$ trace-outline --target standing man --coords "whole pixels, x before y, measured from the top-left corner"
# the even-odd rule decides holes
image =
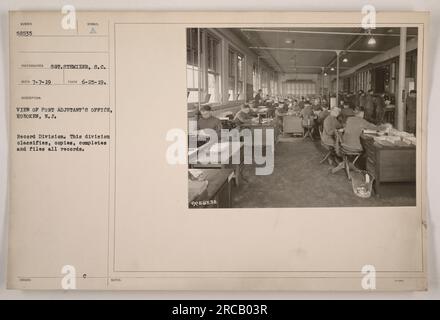
[[[365,102],[365,94],[363,90],[359,90],[357,95],[357,99],[355,108],[357,108],[361,110],[364,110]]]
[[[365,120],[369,121],[370,122],[374,122],[375,118],[375,112],[374,95],[374,91],[371,89],[369,89],[367,94],[365,98],[364,110],[365,116]]]
[[[385,110],[385,101],[384,97],[385,95],[384,94],[379,96],[379,95],[374,98],[375,112],[375,123],[378,124],[378,125],[383,123]]]
[[[304,108],[305,104],[305,102],[306,102],[304,97],[302,96],[299,102],[299,104],[298,104],[300,109],[302,110]]]
[[[417,116],[416,101],[416,90],[411,90],[407,98],[406,103],[406,130],[407,132],[415,134],[416,132],[416,120]]]

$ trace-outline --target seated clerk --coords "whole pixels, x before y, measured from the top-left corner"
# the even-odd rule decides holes
[[[266,95],[266,99],[264,101],[264,106],[268,109],[268,113],[269,117],[273,117],[275,114],[275,108],[274,104],[269,95]]]
[[[334,146],[336,142],[335,136],[338,129],[342,128],[342,125],[337,118],[340,113],[340,112],[339,108],[333,108],[330,112],[330,113],[325,119],[323,125],[323,129],[321,137],[323,143],[327,145]]]
[[[252,124],[252,119],[256,118],[251,114],[251,109],[249,105],[250,104],[244,104],[243,106],[242,104],[241,110],[236,113],[234,120],[237,124],[237,125]]]
[[[327,107],[323,107],[323,109],[319,114],[317,120],[318,124],[321,125],[323,124],[325,120],[330,114],[330,112]],[[338,113],[339,115],[339,110]]]
[[[295,99],[292,104],[291,108],[293,112],[299,112],[301,109],[299,105],[298,100]]]
[[[338,108],[341,110],[344,108],[345,102],[342,98],[340,101],[339,99],[339,103]]]
[[[253,117],[257,117],[258,115],[258,107],[256,102],[255,100],[248,103],[248,104],[250,108],[250,110],[249,115]]]
[[[301,110],[304,108],[305,104],[305,98],[303,97],[302,96],[298,104],[298,105]]]
[[[406,130],[407,132],[415,134],[416,132],[416,125],[417,111],[417,107],[416,100],[417,94],[416,90],[411,90],[406,100]]]
[[[278,113],[283,114],[287,113],[289,110],[289,105],[288,101],[284,101],[278,108]]]
[[[302,109],[300,114],[302,118],[306,120],[311,119],[312,119],[314,114],[313,109],[310,103],[308,102],[307,101],[304,105],[304,108]]]
[[[340,119],[343,124],[345,124],[348,118],[354,116],[355,114],[353,109],[346,103],[345,104],[344,102],[343,107],[340,113]]]
[[[313,101],[313,110],[316,111],[322,110],[321,102],[319,98],[315,98]]]
[[[363,149],[360,141],[360,137],[364,129],[374,130],[378,130],[378,127],[372,123],[371,123],[364,119],[364,111],[359,111],[353,116],[348,118],[345,126],[344,133],[342,139],[342,147],[351,151],[362,151]]]
[[[255,106],[257,107],[263,104],[262,89],[259,89],[255,97],[254,96]]]
[[[315,121],[315,113],[314,113],[312,105],[308,102],[306,102],[304,107],[301,112],[300,115],[302,118],[302,124],[303,128],[306,128],[311,127],[311,133],[313,137],[316,134],[317,130],[316,131],[317,124]]]
[[[212,115],[212,110],[211,106],[207,105],[203,105],[200,110],[200,116],[197,122],[197,130],[211,129],[216,131],[218,136],[219,138],[222,125],[220,119],[217,118]]]

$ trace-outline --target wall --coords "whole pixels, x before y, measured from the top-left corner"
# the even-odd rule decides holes
[[[321,88],[323,85],[324,89],[329,89],[331,84],[331,78],[335,78],[330,75],[326,76],[324,76],[324,80],[322,83],[322,75],[320,74],[316,74],[296,73],[287,73],[279,76],[279,81],[282,83],[289,80],[310,80],[316,83],[316,92],[317,94],[321,94]],[[284,92],[281,94],[285,94]]]
[[[372,58],[345,71],[340,74],[341,77],[349,75],[353,73],[360,68],[367,65],[371,63],[373,64],[382,62],[399,56],[400,52],[399,46],[397,46],[393,48]],[[411,38],[407,43],[407,52],[417,49],[417,39],[415,38]]]

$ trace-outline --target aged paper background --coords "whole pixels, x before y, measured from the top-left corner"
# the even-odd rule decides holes
[[[423,193],[419,179],[417,208],[343,209],[219,210],[212,212],[189,212],[186,208],[186,166],[168,167],[164,158],[167,143],[164,138],[168,129],[186,127],[185,90],[185,27],[189,25],[204,26],[220,26],[229,21],[241,26],[263,21],[292,23],[322,21],[322,17],[288,14],[253,14],[244,19],[241,14],[166,14],[126,14],[118,14],[110,37],[111,93],[110,97],[115,114],[108,123],[97,119],[75,125],[108,129],[117,134],[110,152],[99,151],[86,157],[67,154],[48,164],[46,155],[28,155],[12,158],[12,170],[28,179],[11,179],[11,188],[21,191],[11,196],[12,225],[11,239],[10,282],[13,287],[59,288],[60,266],[68,263],[77,266],[79,274],[87,273],[87,279],[80,282],[80,288],[207,289],[360,289],[360,268],[366,264],[374,264],[378,270],[382,289],[425,289],[424,235],[421,228]],[[379,15],[378,23],[411,21],[402,14]],[[358,23],[357,15],[330,16],[326,13],[326,21]],[[15,282],[14,277],[34,277],[32,284]],[[423,145],[418,151],[419,177],[423,174],[421,165]],[[50,211],[40,199],[51,193]],[[112,14],[93,13],[92,17],[104,20]],[[59,181],[55,189],[51,183],[44,184],[48,176]],[[178,23],[163,28],[164,17]],[[173,115],[164,107],[164,97],[173,108]],[[39,232],[37,237],[28,235],[37,224]],[[92,92],[89,97],[82,97],[89,102],[97,94]],[[36,190],[32,181],[38,181],[42,186]],[[81,13],[78,19],[87,19],[89,14]],[[154,65],[147,63],[150,58],[159,62]],[[106,276],[123,281],[109,282]],[[43,216],[30,213],[44,211]],[[41,19],[51,20],[51,14]],[[39,259],[42,252],[48,258]],[[171,95],[168,88],[176,88]],[[30,168],[28,157],[33,157]],[[12,122],[12,131],[17,129]],[[419,23],[426,21],[421,17]]]

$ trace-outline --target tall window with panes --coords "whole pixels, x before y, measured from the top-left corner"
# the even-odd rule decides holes
[[[260,86],[259,87],[259,82],[257,65],[254,63],[252,67],[253,69],[252,73],[253,81],[253,86],[254,96],[256,95]]]
[[[244,55],[232,49],[229,49],[228,54],[228,100],[233,101],[244,100],[245,98],[244,94],[245,74],[245,60]]]
[[[206,37],[207,50],[207,73],[208,93],[210,96],[209,103],[220,103],[221,101],[221,44],[219,39],[209,33],[208,33]]]
[[[201,93],[200,83],[201,81],[201,62],[200,57],[202,52],[201,49],[201,34],[200,29],[194,28],[188,28],[187,31],[187,102],[190,104],[199,102],[199,96]]]

